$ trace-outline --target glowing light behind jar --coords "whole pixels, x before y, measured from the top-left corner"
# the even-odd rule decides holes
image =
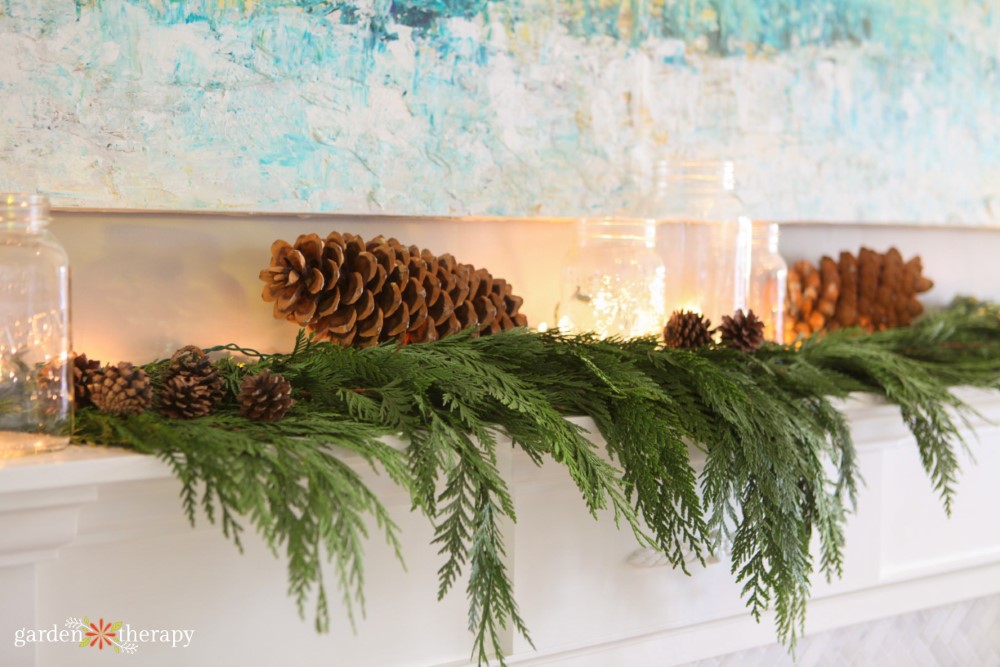
[[[578,220],[576,227],[576,245],[564,263],[561,285],[561,296],[556,315],[557,326],[561,331],[578,333],[591,332],[603,338],[612,337],[629,338],[648,335],[659,335],[665,316],[664,294],[667,270],[656,249],[656,221],[627,218],[589,218]]]

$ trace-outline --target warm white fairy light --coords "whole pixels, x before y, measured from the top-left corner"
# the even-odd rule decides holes
[[[558,325],[561,331],[592,332],[603,338],[612,337],[630,338],[658,334],[664,319],[664,289],[665,271],[661,269],[642,280],[631,279],[618,275],[605,275],[593,276],[587,285],[580,285],[574,297],[575,303],[569,304],[571,312],[560,317]]]
[[[664,320],[666,268],[656,249],[656,221],[642,218],[597,218],[580,220],[577,226],[577,246],[571,253],[563,270],[562,293],[557,318],[559,330],[578,333],[593,333],[601,337],[631,338],[658,334]]]

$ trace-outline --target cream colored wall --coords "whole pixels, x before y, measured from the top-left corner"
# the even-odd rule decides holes
[[[441,253],[450,252],[463,261],[486,267],[509,281],[525,299],[524,309],[533,325],[549,321],[558,298],[560,265],[574,242],[573,224],[565,221],[520,220],[412,220],[388,218],[221,216],[187,214],[57,213],[51,228],[69,252],[72,269],[75,348],[103,361],[142,361],[168,354],[185,343],[203,346],[232,342],[266,351],[285,351],[291,347],[297,327],[272,318],[270,306],[261,301],[258,271],[268,264],[270,243],[279,237],[291,241],[300,233],[348,231],[370,237],[380,233]],[[806,225],[784,226],[781,250],[787,259],[811,258],[868,245],[883,250],[894,244],[908,257],[919,253],[924,257],[925,271],[938,284],[926,301],[943,304],[956,293],[971,293],[984,298],[1000,299],[1000,268],[1000,230],[857,225]]]
[[[169,353],[182,344],[209,345],[232,342],[266,351],[289,350],[298,329],[290,323],[273,319],[270,305],[261,301],[258,271],[268,265],[270,244],[279,237],[293,242],[297,235],[310,232],[351,231],[367,238],[381,233],[440,253],[451,252],[463,261],[483,266],[512,282],[517,292],[525,296],[525,308],[535,323],[548,317],[557,298],[559,262],[573,242],[572,226],[565,223],[523,222],[400,221],[317,218],[212,217],[186,215],[58,214],[51,228],[70,254],[73,288],[74,348],[102,360],[130,359],[138,361]]]

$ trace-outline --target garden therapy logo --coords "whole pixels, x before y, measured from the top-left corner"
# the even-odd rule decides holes
[[[88,617],[84,616],[82,620],[78,618],[68,618],[65,624],[68,629],[83,631],[83,637],[79,644],[81,648],[90,646],[102,650],[107,646],[113,648],[115,653],[134,654],[137,650],[139,645],[129,642],[121,643],[116,636],[123,625],[123,621],[107,622],[101,618],[95,623],[89,621]]]
[[[142,644],[148,643],[166,645],[172,648],[186,648],[190,646],[193,638],[194,630],[182,629],[137,629],[121,621],[106,620],[102,617],[94,621],[86,616],[67,618],[62,629],[54,622],[50,628],[38,629],[31,629],[23,627],[14,631],[14,647],[19,648],[38,643],[76,643],[81,649],[95,649],[102,651],[106,648],[117,654],[126,655],[135,654]]]

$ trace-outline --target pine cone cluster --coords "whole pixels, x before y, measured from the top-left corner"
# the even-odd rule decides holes
[[[933,288],[933,282],[922,275],[923,269],[919,255],[906,262],[895,247],[882,254],[862,247],[857,257],[849,252],[840,252],[839,261],[825,255],[821,260],[819,268],[807,261],[799,261],[788,270],[788,314],[785,335],[787,341],[820,331],[859,326],[870,332],[910,324],[924,309],[916,296]]]
[[[673,313],[669,319],[663,333],[664,341],[667,346],[672,348],[693,349],[704,347],[712,344],[712,337],[711,322],[699,313],[691,311],[681,310]]]
[[[753,353],[764,343],[764,323],[750,310],[746,314],[740,309],[732,316],[723,316],[718,330],[723,344],[746,353]]]
[[[189,419],[205,416],[211,413],[224,396],[224,381],[206,354],[198,347],[189,345],[180,349],[173,355],[158,397],[158,407],[161,412],[172,418]]]
[[[280,240],[272,244],[270,266],[259,273],[264,285],[262,296],[265,301],[272,302],[275,318],[293,321],[314,331],[316,335],[344,346],[367,347],[384,341],[417,342],[431,341],[468,328],[475,328],[475,336],[527,324],[525,316],[519,312],[522,301],[504,280],[495,278],[486,270],[459,263],[450,255],[436,256],[415,246],[405,246],[395,239],[377,236],[366,243],[361,236],[332,232],[324,240],[315,234],[301,235],[293,245]]]
[[[260,373],[245,377],[242,382],[239,400],[243,416],[256,421],[274,421],[282,418],[294,404],[291,394],[292,389],[290,384],[281,374],[273,374],[267,369]]]
[[[157,387],[155,399],[157,409],[166,416],[176,419],[192,419],[210,414],[226,395],[224,379],[206,354],[197,346],[187,346],[178,350],[172,357]],[[154,403],[154,383],[144,370],[126,362],[100,368],[98,362],[87,359],[85,355],[78,355],[73,362],[77,377],[86,379],[84,389],[76,388],[77,396],[83,396],[84,391],[94,407],[101,411],[121,416],[140,414]],[[244,378],[238,398],[242,415],[254,420],[274,421],[282,418],[294,404],[291,385],[282,375],[265,370],[261,373]]]
[[[143,369],[134,367],[130,362],[121,362],[115,366],[109,365],[100,370],[91,372],[91,380],[87,387],[92,404],[103,412],[121,416],[139,414],[149,407],[152,401],[152,384],[149,377]]]

